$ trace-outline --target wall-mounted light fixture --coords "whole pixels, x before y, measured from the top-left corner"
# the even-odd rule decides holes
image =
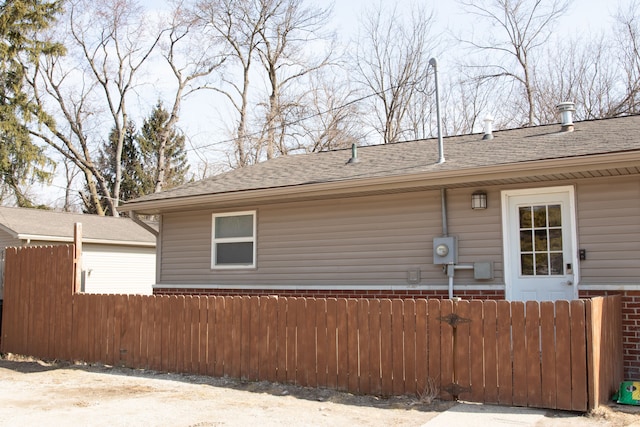
[[[484,191],[477,191],[472,194],[471,199],[471,205],[472,209],[486,209],[487,207],[487,193]]]

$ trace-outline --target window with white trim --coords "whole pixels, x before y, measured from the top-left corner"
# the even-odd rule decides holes
[[[213,214],[212,219],[212,269],[237,268],[253,268],[256,264],[256,211],[248,211],[246,212],[236,212],[220,214]]]

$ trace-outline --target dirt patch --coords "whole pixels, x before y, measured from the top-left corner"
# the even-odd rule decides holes
[[[420,426],[455,403],[435,400],[427,406],[417,398],[406,397],[380,398],[369,396],[360,396],[328,390],[265,382],[248,382],[203,376],[171,374],[106,366],[49,362],[12,356],[0,359],[0,425],[73,425],[112,426],[137,425],[158,426],[163,425],[186,426],[249,425],[259,420],[260,425],[273,426],[315,425],[319,426],[354,425],[385,426]]]
[[[127,426],[134,425],[157,426],[244,426],[258,423],[262,426],[420,426],[455,404],[454,402],[435,400],[428,404],[417,396],[384,398],[355,395],[332,390],[264,382],[250,382],[204,376],[173,374],[106,366],[42,361],[8,355],[0,359],[0,425],[56,425]],[[542,425],[547,426],[563,425],[640,426],[639,411],[626,413],[638,409],[625,407],[621,409],[601,408],[588,417],[551,410]]]

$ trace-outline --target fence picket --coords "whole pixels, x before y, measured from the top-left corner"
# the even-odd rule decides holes
[[[571,393],[571,352],[570,329],[570,314],[568,301],[557,301],[555,306],[556,310],[556,383],[557,394],[556,398],[557,404],[557,409],[570,410],[572,398]]]
[[[415,303],[415,355],[416,353],[415,362],[416,390],[417,394],[425,393],[428,383],[429,372],[428,369],[428,338],[427,321],[428,317],[427,310],[427,299],[417,299]]]
[[[371,372],[370,363],[370,337],[371,335],[369,331],[369,299],[360,299],[357,301],[358,305],[358,333],[359,355],[359,392],[363,394],[370,394],[371,390],[370,381]]]
[[[451,325],[444,320],[453,314],[453,304],[452,300],[442,300],[440,306],[440,318],[436,320],[440,322],[440,381],[442,391],[450,387],[454,384],[455,380],[453,373],[453,360],[454,356],[453,347],[453,329]],[[449,391],[445,391],[442,397],[449,400],[453,399],[453,394]]]
[[[440,368],[441,344],[440,339],[441,333],[440,331],[442,323],[439,319],[441,314],[440,309],[440,300],[432,299],[427,301],[428,319],[427,324],[428,330],[427,334],[428,350],[428,370],[429,374],[428,381],[432,382],[435,389],[434,393],[438,392],[438,396],[442,398],[444,396],[443,385],[441,381]]]
[[[497,348],[498,344],[497,325],[497,305],[496,301],[484,301],[482,305],[483,315],[483,326],[482,331],[484,355],[484,402],[489,403],[498,403],[498,352]]]
[[[278,298],[277,303],[277,335],[276,333],[277,343],[276,347],[277,355],[276,380],[283,383],[287,381],[287,371],[288,363],[287,359],[288,355],[287,346],[287,298]]]
[[[348,328],[347,311],[348,305],[346,299],[341,298],[337,300],[336,318],[337,322],[337,388],[342,391],[347,391],[349,386],[348,343]]]
[[[526,337],[525,316],[524,303],[519,301],[511,302],[511,318],[512,326],[511,335],[513,354],[513,404],[520,406],[526,406],[527,402],[527,360]]]
[[[414,394],[417,392],[416,379],[416,305],[415,300],[411,299],[403,300],[404,310],[403,323],[405,349],[404,356],[405,373],[404,392],[406,394]]]
[[[471,394],[469,398],[473,401],[480,402],[484,401],[485,397],[484,374],[486,357],[483,339],[484,335],[483,330],[484,323],[483,314],[483,309],[484,303],[479,300],[473,300],[469,302],[469,344],[470,372],[470,378]],[[488,341],[486,346],[490,345]]]
[[[217,313],[216,309],[216,305],[218,297],[212,296],[206,297],[207,303],[207,313],[206,350],[207,354],[206,369],[206,374],[212,376],[217,375],[215,374],[217,359],[216,361],[217,355],[218,345],[220,345],[221,340],[217,333],[216,326],[216,317]]]
[[[526,350],[527,402],[528,406],[540,407],[542,401],[541,366],[541,352],[540,329],[540,314],[539,303],[535,301],[527,301],[525,307],[526,317],[525,321],[526,337]]]
[[[348,383],[347,387],[348,391],[355,393],[359,393],[359,375],[358,368],[359,362],[358,333],[358,304],[356,299],[347,299],[347,353]]]
[[[555,306],[553,302],[540,302],[540,322],[541,344],[541,406],[553,409],[557,407],[556,368],[556,354],[555,323]]]
[[[572,371],[571,375],[572,397],[571,406],[573,411],[586,411],[588,399],[587,390],[587,368],[586,339],[586,329],[585,316],[586,312],[585,305],[583,300],[575,300],[570,302],[571,324],[571,367]]]
[[[509,302],[505,301],[497,301],[497,313],[496,317],[497,331],[497,346],[498,350],[497,354],[498,358],[497,362],[498,370],[498,403],[510,406],[513,402],[513,369],[511,349],[512,343],[511,316],[511,306]]]
[[[231,362],[225,358],[232,356],[231,351],[226,348],[230,340],[227,336],[231,333],[227,307],[226,307],[230,300],[228,297],[215,297],[215,329],[214,336],[216,341],[215,350],[215,357],[214,374],[219,377],[223,376],[228,370],[227,364]]]
[[[471,358],[470,347],[470,312],[469,301],[463,300],[454,303],[454,313],[459,317],[461,321],[455,328],[453,332],[455,335],[454,362],[454,373],[455,383],[461,387],[461,391],[458,398],[464,400],[469,400],[472,395],[468,392],[463,391],[471,387],[471,370],[470,365],[473,358],[481,358],[481,355],[475,355]]]
[[[333,298],[326,299],[326,317],[327,339],[327,350],[326,354],[327,358],[327,386],[334,389],[338,387],[338,362],[337,333],[338,329],[337,322],[337,308],[338,304],[337,299]]]
[[[392,311],[392,307],[391,300],[387,299],[380,300],[380,350],[381,358],[380,362],[381,366],[381,395],[391,395],[393,392],[393,359],[392,352],[393,350],[391,321]]]
[[[242,346],[242,304],[241,306],[242,297],[238,296],[228,298],[226,306],[227,316],[227,324],[231,326],[231,334],[227,336],[225,343],[225,374],[235,378],[241,378],[241,365],[243,353],[245,350]],[[226,369],[226,362],[229,362],[229,370]]]
[[[315,301],[316,305],[316,361],[317,381],[316,385],[321,386],[327,384],[327,352],[328,348],[327,335],[327,323],[326,319],[327,311],[326,299],[322,298]]]
[[[369,373],[370,371],[369,382],[370,392],[375,395],[380,395],[382,391],[381,360],[380,321],[380,300],[376,299],[370,299],[368,304],[369,316]]]

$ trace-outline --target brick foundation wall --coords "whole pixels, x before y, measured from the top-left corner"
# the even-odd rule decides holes
[[[579,291],[580,298],[590,298],[598,296],[618,295],[622,295],[622,312],[623,344],[624,376],[626,380],[640,380],[640,291]]]
[[[371,298],[390,299],[399,298],[403,299],[410,298],[432,298],[443,299],[448,298],[448,290],[315,290],[311,289],[307,290],[242,289],[234,289],[168,288],[158,288],[153,290],[154,295],[204,295],[227,296],[254,296],[275,295],[286,297],[329,298]],[[455,296],[465,299],[487,299],[500,300],[505,298],[504,291],[500,290],[456,290]]]

